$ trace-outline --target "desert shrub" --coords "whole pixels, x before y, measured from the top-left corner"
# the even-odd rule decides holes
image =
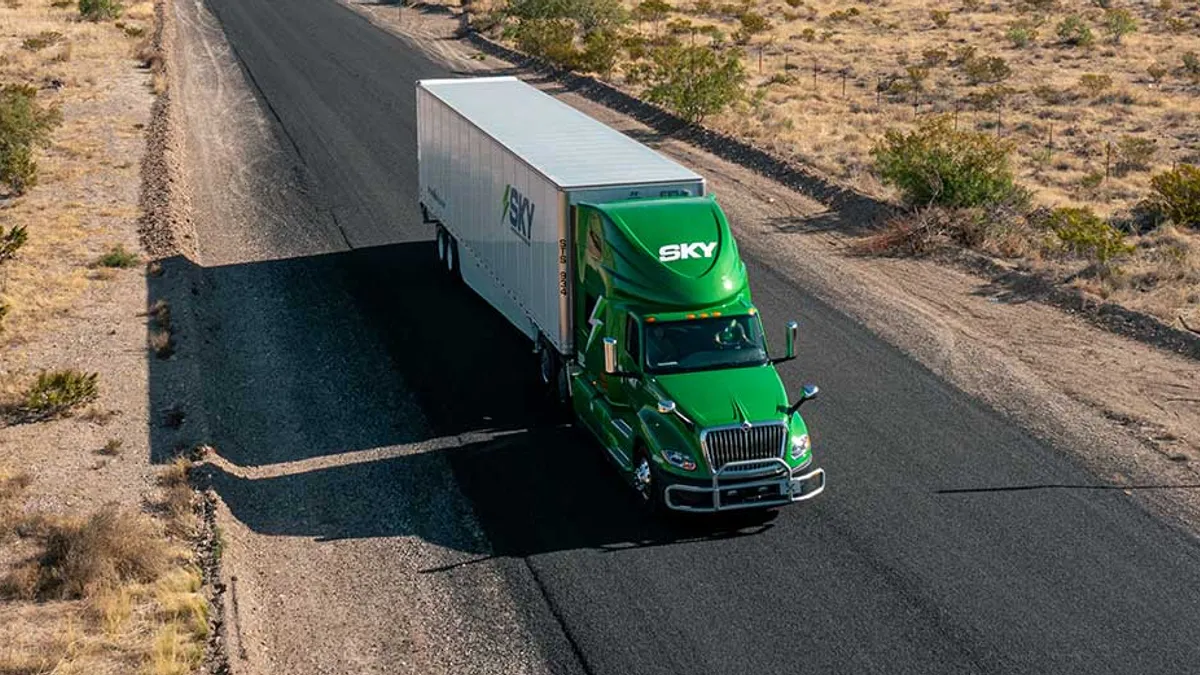
[[[738,17],[740,26],[733,36],[736,41],[743,44],[749,42],[753,36],[770,30],[772,26],[768,20],[762,15],[752,11],[746,11]]]
[[[1078,87],[1091,97],[1096,97],[1112,86],[1113,82],[1112,78],[1108,75],[1087,73],[1080,76],[1078,83]]]
[[[973,84],[998,82],[1008,78],[1012,73],[1012,69],[1003,58],[995,56],[975,57],[963,63],[963,70],[969,82]]]
[[[1147,73],[1156,84],[1161,82],[1168,72],[1168,70],[1160,64],[1155,63],[1147,67]]]
[[[690,19],[681,18],[677,19],[673,19],[667,22],[666,28],[669,33],[679,35],[688,34],[697,31],[697,27]]]
[[[6,232],[1,224],[0,227],[0,263],[13,259],[18,251],[27,242],[27,232],[25,226],[15,225]]]
[[[1020,195],[1010,164],[1011,146],[989,134],[953,129],[951,116],[939,115],[924,118],[915,130],[907,133],[892,129],[885,132],[884,139],[873,147],[871,152],[878,172],[884,181],[899,188],[908,204],[915,205],[937,204],[955,207],[969,207],[1001,202]]]
[[[526,53],[563,67],[574,68],[579,65],[581,54],[575,44],[576,28],[573,22],[567,19],[535,19],[521,19],[513,31],[519,49]]]
[[[78,7],[80,15],[85,19],[91,21],[99,21],[119,18],[123,10],[122,6],[118,0],[79,0]]]
[[[985,208],[950,208],[935,206],[920,209],[889,219],[878,233],[863,240],[854,247],[858,252],[873,255],[920,255],[949,245],[969,248],[1007,257],[1027,256],[1032,250],[1044,248],[1041,242],[1046,236],[1033,229],[1021,209],[1011,204],[999,203]]]
[[[1004,103],[1004,101],[1016,93],[1015,89],[1002,85],[992,85],[981,91],[975,91],[970,93],[967,97],[967,102],[973,107],[980,110],[993,110]]]
[[[954,57],[953,64],[959,66],[963,66],[976,57],[978,51],[976,47],[971,45],[963,45],[956,48]]]
[[[1138,27],[1137,21],[1129,10],[1124,8],[1118,9],[1106,9],[1103,22],[1105,31],[1109,34],[1111,41],[1115,44],[1119,44],[1122,38],[1127,35],[1137,31]]]
[[[939,49],[927,49],[922,52],[923,64],[930,68],[942,65],[948,60],[949,55],[945,50]]]
[[[936,27],[943,28],[947,26],[949,22],[950,15],[949,11],[943,10],[938,10],[931,10],[930,15],[931,19]]]
[[[579,65],[581,69],[606,75],[610,74],[616,63],[619,56],[622,44],[622,37],[616,29],[599,29],[584,36],[584,48],[579,58]]]
[[[1157,150],[1156,142],[1152,139],[1129,135],[1124,135],[1117,140],[1117,155],[1118,159],[1116,167],[1118,172],[1123,173],[1133,170],[1147,170]]]
[[[1043,84],[1035,86],[1032,93],[1044,103],[1048,105],[1060,105],[1068,103],[1074,98],[1069,91],[1058,89],[1050,85]]]
[[[1077,15],[1070,15],[1063,19],[1057,26],[1057,35],[1063,43],[1073,46],[1088,46],[1094,43],[1094,34],[1083,18]]]
[[[1051,211],[1047,218],[1047,225],[1059,240],[1062,250],[1106,265],[1117,257],[1132,252],[1133,246],[1125,242],[1124,234],[1098,216],[1089,208],[1061,207]]]
[[[1038,38],[1038,31],[1030,21],[1026,20],[1022,20],[1011,23],[1006,31],[1005,36],[1008,41],[1015,47],[1022,48],[1026,47],[1033,43]]]
[[[93,401],[98,397],[98,374],[68,369],[41,373],[37,379],[24,393],[20,411],[21,416],[31,421],[49,419],[69,413],[72,409]]]
[[[126,250],[120,245],[116,245],[97,259],[96,264],[103,267],[125,269],[135,267],[139,262],[139,258],[137,254]]]
[[[1054,10],[1058,8],[1059,4],[1058,0],[1023,0],[1020,4],[1022,10],[1029,12],[1042,13],[1046,13]]]
[[[54,31],[42,31],[36,35],[25,38],[22,43],[22,47],[27,50],[35,52],[58,43],[62,40],[63,36],[61,33]]]
[[[1178,226],[1200,229],[1200,167],[1189,164],[1181,164],[1172,170],[1151,177],[1151,187],[1152,193],[1149,199],[1150,206]]]
[[[80,598],[129,582],[152,582],[164,572],[170,561],[166,544],[146,517],[137,513],[123,511],[110,503],[85,520],[67,520],[51,522],[46,527],[42,552],[33,564],[10,575],[4,584],[7,594],[42,600]]]
[[[712,14],[714,11],[714,6],[712,0],[697,0],[694,4],[694,10],[696,14],[705,15]]]
[[[37,182],[37,164],[33,157],[33,147],[48,145],[50,133],[61,121],[61,115],[57,108],[46,108],[37,103],[37,89],[27,85],[5,85],[0,91],[0,182],[6,185],[15,194],[22,194]]]
[[[930,73],[928,67],[917,65],[910,65],[904,68],[912,89],[918,91],[922,91]]]
[[[805,4],[803,0],[785,0],[786,4],[790,7],[794,9],[798,8]]]
[[[835,10],[826,16],[825,21],[832,23],[848,21],[856,17],[860,16],[861,12],[857,7],[851,7],[845,10]]]
[[[1184,72],[1193,78],[1200,77],[1200,56],[1195,52],[1188,51],[1181,56]]]
[[[676,46],[656,49],[652,54],[653,67],[648,74],[649,87],[646,94],[650,101],[663,105],[672,110],[690,123],[698,123],[708,116],[719,112],[741,98],[746,74],[736,54],[720,54],[709,48]]]
[[[672,9],[671,5],[663,0],[644,0],[635,6],[631,13],[634,19],[640,21],[648,21],[654,23],[658,23],[667,17]]]

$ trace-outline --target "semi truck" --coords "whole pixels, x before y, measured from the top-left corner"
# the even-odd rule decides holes
[[[817,386],[807,385],[792,403],[774,366],[795,358],[797,323],[787,323],[785,354],[771,357],[760,314],[752,299],[747,273],[725,215],[701,175],[513,76],[418,80],[416,86],[418,189],[422,220],[432,225],[439,268],[477,293],[531,341],[539,377],[551,400],[591,433],[642,501],[655,511],[721,512],[730,510],[779,507],[815,497],[825,489],[825,470],[814,467],[810,435],[798,408],[818,395]]]

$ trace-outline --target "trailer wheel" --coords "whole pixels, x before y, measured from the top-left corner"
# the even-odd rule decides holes
[[[438,262],[440,267],[444,266],[446,258],[447,238],[447,234],[442,226],[438,225],[435,230],[435,242]]]
[[[565,409],[570,399],[569,387],[567,382],[568,374],[561,357],[555,349],[544,336],[539,336],[539,378],[553,404],[560,408]]]
[[[445,236],[446,243],[445,252],[445,269],[452,279],[457,280],[461,274],[456,240],[447,232]]]

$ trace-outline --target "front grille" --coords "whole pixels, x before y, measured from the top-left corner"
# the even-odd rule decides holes
[[[781,422],[772,424],[756,425],[746,429],[739,427],[710,430],[705,434],[704,443],[706,453],[714,470],[718,470],[729,462],[750,460],[781,458],[787,429]]]

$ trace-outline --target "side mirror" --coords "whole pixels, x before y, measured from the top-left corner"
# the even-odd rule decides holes
[[[668,400],[662,400],[658,402],[657,409],[660,414],[673,414],[676,410],[676,405],[674,401]]]
[[[604,364],[604,369],[607,374],[612,375],[617,373],[617,338],[605,337],[603,340]]]
[[[786,326],[787,331],[786,336],[786,358],[791,359],[795,359],[795,346],[798,329],[798,323],[795,321],[789,321]]]
[[[787,411],[789,415],[795,413],[804,403],[817,397],[819,393],[819,388],[814,384],[805,384],[802,389],[801,397]]]

